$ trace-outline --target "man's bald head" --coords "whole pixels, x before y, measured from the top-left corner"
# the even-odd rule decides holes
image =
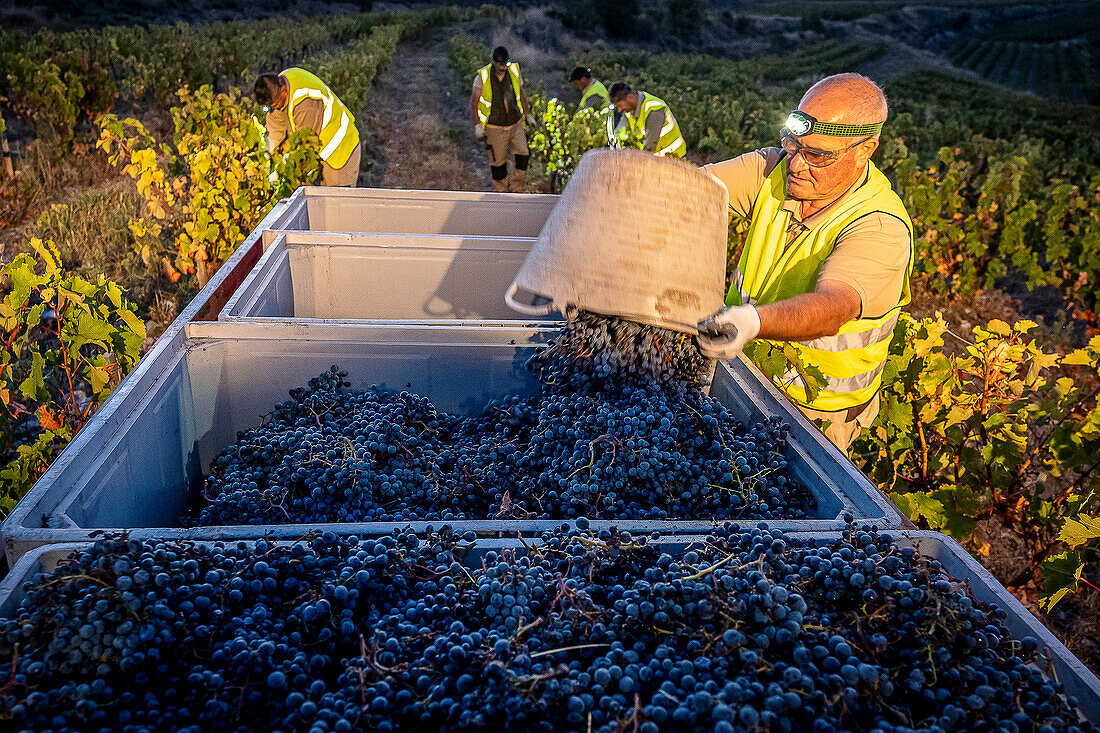
[[[888,109],[886,98],[881,88],[870,79],[857,73],[842,73],[824,78],[812,86],[804,95],[798,108],[822,122],[828,122],[859,125],[883,122],[887,119]]]
[[[816,130],[812,128],[798,136],[782,134],[782,145],[787,157],[786,192],[789,197],[806,202],[814,202],[813,206],[819,209],[831,203],[848,190],[863,176],[879,141],[879,134],[844,136],[835,135],[827,128]],[[888,111],[885,97],[880,88],[868,78],[854,73],[845,73],[824,78],[805,93],[799,105],[799,111],[819,122],[853,126],[876,125],[885,121]],[[841,133],[859,131],[858,126],[850,131],[836,130]]]

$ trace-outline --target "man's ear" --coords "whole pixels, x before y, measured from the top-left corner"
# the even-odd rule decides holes
[[[873,138],[860,145],[860,146],[857,152],[857,162],[860,167],[866,164],[872,156],[879,144],[878,138]]]

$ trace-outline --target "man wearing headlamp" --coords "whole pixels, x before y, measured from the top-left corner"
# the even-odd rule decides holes
[[[896,193],[871,160],[887,111],[886,97],[874,82],[856,73],[826,77],[808,90],[781,130],[781,147],[760,149],[705,169],[728,188],[731,213],[750,219],[750,227],[726,301],[726,308],[700,323],[699,344],[706,355],[722,359],[735,358],[749,340],[756,338],[794,343],[803,362],[820,368],[828,382],[815,399],[810,401],[801,379],[792,373],[781,380],[784,392],[843,451],[878,414],[878,395],[893,328],[902,307],[910,301],[909,276],[912,266],[912,223]]]

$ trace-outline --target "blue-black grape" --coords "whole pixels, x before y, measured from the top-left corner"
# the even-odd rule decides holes
[[[574,316],[552,344],[529,358],[528,367],[539,383],[538,395],[508,397],[491,402],[480,415],[462,416],[440,412],[425,398],[408,392],[350,391],[337,366],[290,393],[293,399],[276,407],[264,425],[244,432],[216,457],[189,524],[261,524],[514,518],[683,519],[809,518],[817,507],[812,491],[789,476],[785,454],[786,429],[776,418],[746,427],[704,389],[709,364],[686,334],[584,313]]]
[[[408,530],[373,540],[324,533],[294,544],[210,545],[109,537],[25,584],[25,599],[12,617],[0,620],[0,718],[17,731],[441,731],[479,729],[551,731],[983,731],[1095,731],[1046,670],[1036,639],[1012,640],[1002,622],[1004,614],[975,600],[933,560],[927,560],[873,529],[852,527],[823,547],[765,529],[726,525],[687,547],[614,530],[592,532],[583,518],[527,542],[533,549],[471,549],[473,537],[444,527],[421,537]]]

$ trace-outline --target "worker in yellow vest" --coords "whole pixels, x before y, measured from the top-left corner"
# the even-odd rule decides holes
[[[854,72],[828,76],[808,90],[781,130],[781,147],[755,151],[705,168],[728,188],[731,213],[749,219],[750,227],[723,310],[700,323],[699,343],[705,354],[722,359],[734,358],[751,338],[793,343],[803,362],[820,368],[828,382],[812,401],[797,373],[784,376],[782,390],[844,452],[879,411],[879,392],[893,330],[902,307],[910,302],[909,280],[913,256],[912,223],[902,203],[871,159],[888,111],[885,96],[874,82]]]
[[[608,108],[610,104],[607,87],[598,80],[593,78],[591,70],[586,67],[577,66],[573,70],[569,79],[582,95],[577,109],[591,108],[600,113]]]
[[[510,61],[507,49],[501,46],[492,50],[491,63],[478,70],[473,82],[470,109],[475,125],[475,137],[485,140],[489,155],[491,178],[496,192],[524,191],[529,154],[524,125],[524,116],[532,125],[533,121],[518,64]],[[507,157],[509,152],[514,156],[514,170],[512,180],[508,181]]]
[[[613,135],[621,142],[625,140],[640,140],[640,149],[652,152],[659,156],[670,156],[682,158],[686,152],[686,144],[681,134],[679,126],[669,107],[664,101],[649,93],[634,90],[626,82],[617,82],[609,89],[609,100],[616,110],[622,114],[613,133],[609,132],[609,142],[614,143]]]
[[[268,152],[273,154],[288,135],[307,128],[316,132],[321,141],[322,179],[324,185],[352,187],[357,185],[361,156],[361,146],[353,115],[338,97],[314,74],[299,68],[289,68],[278,74],[262,74],[254,83],[254,98],[266,111],[266,141]]]

